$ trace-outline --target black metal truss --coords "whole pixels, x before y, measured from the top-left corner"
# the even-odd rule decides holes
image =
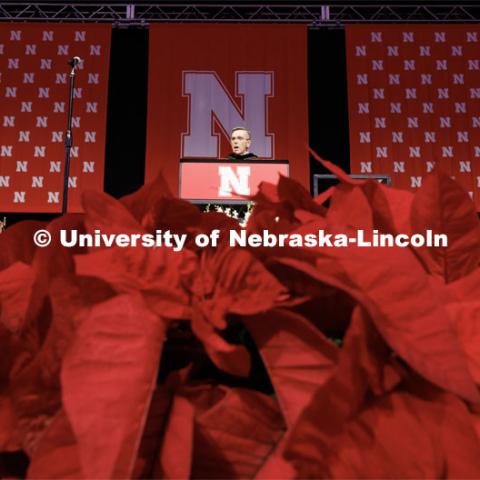
[[[276,3],[256,3],[234,2],[229,4],[221,3],[194,3],[180,2],[172,3],[154,2],[121,3],[113,2],[91,3],[79,2],[75,3],[43,2],[34,3],[0,2],[0,21],[90,22],[107,22],[119,26],[146,26],[151,23],[166,22],[182,23],[195,22],[222,23],[302,23],[314,28],[334,26],[340,27],[349,23],[475,23],[480,21],[480,2],[424,4],[417,4],[410,2],[384,4],[344,2],[328,2],[324,4]]]

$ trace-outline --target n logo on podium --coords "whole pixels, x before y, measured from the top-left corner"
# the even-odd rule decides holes
[[[219,197],[232,197],[232,193],[239,195],[250,195],[249,177],[252,169],[248,166],[238,166],[238,167],[222,166],[218,167],[218,171],[220,178]]]

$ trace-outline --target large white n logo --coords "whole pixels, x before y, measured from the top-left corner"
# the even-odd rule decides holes
[[[219,157],[220,153],[219,135],[214,133],[213,127],[215,119],[228,138],[232,129],[238,126],[246,126],[252,133],[252,151],[261,158],[274,158],[273,134],[267,134],[268,120],[268,111],[267,107],[268,97],[273,96],[273,85],[274,77],[273,72],[236,72],[235,94],[241,98],[241,104],[239,108],[215,72],[191,72],[183,72],[183,95],[189,97],[189,119],[188,132],[182,135],[182,157]]]

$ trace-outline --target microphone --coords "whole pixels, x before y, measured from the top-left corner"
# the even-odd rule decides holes
[[[67,63],[69,65],[73,68],[74,68],[81,62],[81,58],[77,56],[72,57]]]

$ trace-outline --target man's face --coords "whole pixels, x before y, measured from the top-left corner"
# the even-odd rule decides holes
[[[245,130],[236,130],[232,132],[231,139],[231,146],[232,150],[235,154],[242,155],[247,152],[249,148],[251,143],[248,132]]]

